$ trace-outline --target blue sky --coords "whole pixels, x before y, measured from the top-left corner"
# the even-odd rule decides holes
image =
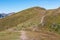
[[[38,6],[48,9],[52,9],[60,7],[60,0],[0,0],[0,13],[4,13],[17,12],[31,7]]]

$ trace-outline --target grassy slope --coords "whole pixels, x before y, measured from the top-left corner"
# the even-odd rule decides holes
[[[49,31],[54,31],[58,33],[60,33],[60,9],[56,9],[54,10],[50,10],[46,13],[49,13],[49,15],[45,17],[46,22],[46,26],[49,27],[47,28],[51,30]]]
[[[40,14],[44,12],[44,9],[37,7],[33,7],[35,8],[30,8],[17,13],[13,15],[7,17],[0,20],[0,30],[2,30],[12,27],[17,26],[17,25],[26,21],[36,16],[41,15],[43,14]]]
[[[4,30],[11,27],[12,30],[2,31],[2,32],[0,32],[0,40],[20,40],[20,32],[14,32],[14,31],[18,31],[23,28],[22,27],[26,28],[26,29],[31,29],[32,30],[33,28],[30,28],[30,27],[37,26],[37,27],[41,27],[41,25],[39,24],[42,16],[45,15],[44,11],[45,12],[45,9],[42,8],[39,8],[39,7],[30,8],[22,11],[24,11],[19,12],[10,16],[0,20],[0,27],[1,29],[0,30]],[[60,21],[59,22],[60,18],[59,17],[60,17],[60,15],[59,16],[57,16],[57,20],[56,17],[53,15],[57,13],[55,11],[49,11],[49,12],[46,12],[46,14],[49,14],[45,17],[45,23],[47,28],[48,28],[48,30],[44,29],[41,30],[40,32],[32,32],[32,31],[27,31],[27,34],[29,37],[32,38],[32,37],[35,38],[36,37],[37,39],[40,40],[39,38],[40,36],[37,35],[41,35],[41,40],[53,40],[54,39],[54,40],[60,40],[60,38],[59,38],[60,36],[56,34],[55,35],[53,35],[54,33],[51,33],[48,31],[50,29],[52,30],[52,28],[50,28],[50,26],[53,22],[60,23]],[[47,34],[47,35],[44,35],[44,34]],[[30,35],[32,35],[31,37]],[[55,35],[57,35],[56,37]],[[56,38],[54,39],[54,37]],[[44,13],[42,14],[42,13]],[[43,33],[41,34],[41,33]],[[40,28],[41,29],[41,28]],[[54,29],[55,30],[55,29]],[[35,34],[34,33],[35,33]],[[52,35],[52,36],[51,36]],[[53,37],[53,38],[52,37]]]

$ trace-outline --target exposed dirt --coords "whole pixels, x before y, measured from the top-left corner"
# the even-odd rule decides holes
[[[21,31],[21,36],[19,37],[23,40],[60,40],[60,36],[55,34],[56,33],[46,32],[41,32],[29,31]]]

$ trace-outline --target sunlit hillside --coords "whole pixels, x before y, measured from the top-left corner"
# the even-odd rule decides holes
[[[29,8],[16,13],[9,16],[7,16],[4,18],[0,19],[0,40],[60,40],[60,8],[48,10],[45,9],[40,7],[31,7],[33,8]]]

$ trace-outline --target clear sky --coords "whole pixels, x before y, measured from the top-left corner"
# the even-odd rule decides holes
[[[0,13],[4,13],[17,12],[31,7],[38,6],[48,9],[50,9],[54,8],[52,9],[60,7],[60,0],[0,0]]]

